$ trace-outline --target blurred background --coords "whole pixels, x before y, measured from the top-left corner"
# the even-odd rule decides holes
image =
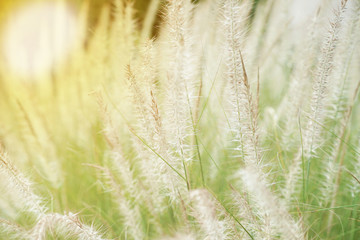
[[[90,13],[89,16],[89,21],[93,24],[96,22],[99,16],[101,9],[104,5],[111,5],[114,0],[66,0],[66,2],[75,8],[80,8],[81,5],[85,3],[89,4]],[[27,5],[35,3],[43,2],[54,2],[54,0],[18,0],[6,1],[2,0],[0,3],[0,12],[1,20],[4,20],[5,17],[10,15],[14,13],[17,8]],[[150,2],[149,0],[134,0],[134,5],[137,10],[137,17],[142,18]]]

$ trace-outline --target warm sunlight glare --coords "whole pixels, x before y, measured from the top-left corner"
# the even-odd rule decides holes
[[[70,9],[62,3],[37,3],[22,8],[16,12],[8,19],[7,24],[4,29],[3,38],[3,54],[6,64],[13,73],[20,76],[32,78],[48,72],[53,68],[55,64],[59,64],[68,54],[75,45],[78,32],[78,22],[76,17]]]

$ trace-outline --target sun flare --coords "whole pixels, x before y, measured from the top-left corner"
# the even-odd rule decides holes
[[[61,63],[75,46],[78,32],[78,21],[75,14],[72,11],[70,7],[63,4],[47,2],[48,3],[37,3],[26,6],[20,9],[16,12],[8,19],[7,24],[4,29],[2,50],[5,62],[11,72],[22,77],[35,77],[48,72],[57,64]]]

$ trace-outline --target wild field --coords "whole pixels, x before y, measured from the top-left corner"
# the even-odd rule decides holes
[[[9,30],[1,31],[0,84],[0,239],[8,240],[81,239],[177,240],[274,239],[360,239],[360,107],[359,103],[360,69],[360,0],[289,1],[285,0],[254,1],[250,0],[151,0],[142,21],[138,19],[133,0],[114,0],[102,6],[95,25],[88,25],[91,13],[88,0],[76,8],[70,22],[62,23],[61,16],[69,2],[59,1],[44,8],[54,20],[50,35],[46,32],[48,21],[36,21],[37,29],[18,29],[19,36]],[[75,39],[67,54],[60,51],[69,39]],[[2,22],[20,22],[14,17]],[[41,7],[36,14],[42,16]],[[67,35],[58,29],[66,29]]]

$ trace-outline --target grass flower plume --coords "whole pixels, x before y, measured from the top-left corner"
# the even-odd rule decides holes
[[[264,0],[150,0],[144,12],[140,0],[110,0],[99,7],[92,1],[83,0],[72,7],[72,21],[76,22],[76,43],[63,60],[45,64],[50,68],[40,74],[25,75],[7,67],[7,58],[0,54],[0,239],[22,239],[30,240],[63,239],[195,240],[266,239],[270,240],[341,239],[360,239],[360,107],[359,103],[360,75],[360,2],[356,0],[315,1],[311,10],[305,11],[306,1]],[[55,29],[37,39],[65,40],[57,37],[65,26],[60,16],[49,14]],[[59,0],[54,5],[65,11],[71,1]],[[40,41],[42,51],[52,51],[50,42]],[[21,29],[24,36],[29,32],[37,33],[37,29]],[[0,10],[0,20],[12,14]],[[31,69],[31,64],[20,58],[22,64]],[[300,18],[296,11],[303,11]]]

